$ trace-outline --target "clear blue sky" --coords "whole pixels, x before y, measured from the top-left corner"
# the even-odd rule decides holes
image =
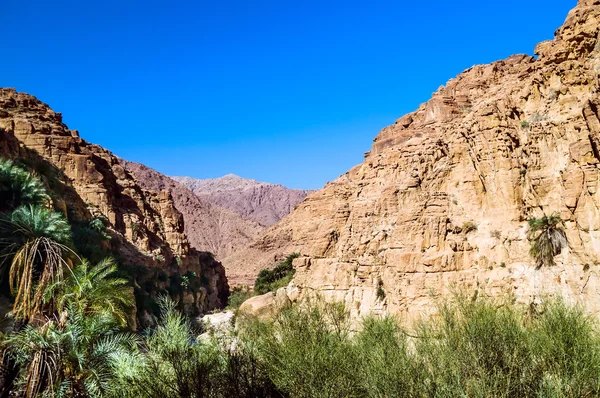
[[[318,188],[360,162],[380,129],[427,100],[441,84],[472,65],[501,59],[515,53],[532,53],[535,43],[552,38],[576,0],[431,1],[225,0],[168,1],[0,0],[1,38],[0,85],[31,93],[63,114],[65,122],[87,140],[102,145],[122,157],[148,165],[168,175],[185,175],[201,178],[217,177],[229,173],[298,188]]]

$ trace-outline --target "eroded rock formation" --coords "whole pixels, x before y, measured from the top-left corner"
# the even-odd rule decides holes
[[[227,283],[222,265],[207,255],[192,249],[184,232],[183,216],[175,209],[171,194],[165,190],[156,192],[144,190],[112,153],[97,145],[91,144],[82,139],[76,130],[71,130],[63,123],[61,114],[54,111],[31,95],[17,92],[13,89],[0,89],[0,147],[2,156],[27,160],[35,170],[50,169],[46,174],[54,176],[47,181],[62,194],[57,198],[58,206],[72,220],[88,220],[96,216],[104,216],[108,221],[114,244],[118,245],[118,250],[124,261],[134,265],[154,266],[162,268],[168,273],[195,272],[206,280],[208,285],[201,301],[194,303],[201,311],[223,306],[228,293]]]
[[[217,259],[221,260],[249,244],[259,236],[266,228],[254,221],[247,219],[232,211],[216,205],[196,195],[185,186],[166,176],[161,174],[156,171],[141,164],[127,161],[120,159],[121,163],[140,183],[146,189],[157,191],[165,190],[170,192],[173,198],[175,206],[182,214],[184,219],[185,233],[193,247],[214,253]],[[234,271],[230,276],[233,283],[235,283],[236,276]]]
[[[456,290],[471,294],[500,295],[511,291],[520,302],[530,303],[547,294],[557,294],[587,307],[593,314],[600,310],[600,116],[600,0],[581,0],[551,41],[539,44],[535,50],[538,58],[520,54],[488,65],[473,66],[439,89],[430,100],[379,133],[364,162],[309,197],[232,261],[251,263],[259,269],[296,250],[303,255],[294,262],[297,272],[291,289],[304,294],[314,291],[347,303],[353,314],[359,316],[369,312],[413,315],[432,310],[436,296]],[[557,257],[557,266],[535,270],[526,235],[528,218],[560,212],[570,245]]]
[[[276,184],[265,183],[243,178],[235,175],[230,174],[220,178],[201,180],[188,177],[171,177],[187,187],[203,200],[231,210],[245,218],[253,220],[264,226],[271,226],[289,213],[312,191],[308,190],[292,189]]]

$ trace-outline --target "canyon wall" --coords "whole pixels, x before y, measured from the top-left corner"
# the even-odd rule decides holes
[[[560,295],[596,314],[600,309],[600,53],[600,0],[581,0],[551,41],[540,43],[535,50],[537,58],[521,54],[491,64],[473,66],[440,88],[427,103],[379,132],[364,162],[304,200],[296,209],[246,249],[234,255],[233,262],[253,264],[258,270],[287,254],[299,251],[302,256],[294,261],[297,272],[287,292],[294,298],[314,292],[346,303],[355,317],[370,313],[392,313],[410,316],[434,310],[436,297],[456,291],[471,295],[514,295],[519,302],[530,304],[548,295]],[[537,270],[529,254],[530,244],[526,236],[528,219],[559,212],[569,241],[568,248],[555,258],[558,265]]]
[[[168,274],[195,272],[207,281],[206,294],[201,296],[201,302],[194,303],[198,310],[205,311],[224,305],[228,294],[228,285],[222,265],[210,256],[199,252],[191,247],[184,231],[183,216],[175,208],[171,194],[167,191],[152,191],[144,190],[112,153],[97,145],[91,144],[82,139],[76,130],[71,130],[63,123],[61,114],[54,111],[31,95],[4,88],[0,90],[0,155],[22,161],[42,175],[54,192],[61,192],[54,198],[55,205],[72,221],[89,220],[94,217],[103,216],[108,220],[109,229],[122,261],[134,265],[163,268]]]
[[[221,260],[254,241],[265,230],[263,226],[252,220],[243,217],[235,212],[210,202],[195,194],[184,185],[179,183],[175,180],[139,163],[125,161],[121,159],[121,163],[140,183],[146,189],[157,191],[166,190],[170,192],[173,198],[175,206],[182,214],[184,219],[185,233],[193,247],[211,252],[215,255],[217,259]],[[235,275],[231,276],[235,279]]]

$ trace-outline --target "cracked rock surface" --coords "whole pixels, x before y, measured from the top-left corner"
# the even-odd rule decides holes
[[[600,108],[600,0],[581,0],[552,40],[536,46],[537,58],[518,54],[492,64],[474,66],[448,82],[414,112],[403,117],[377,134],[364,162],[311,195],[289,215],[229,261],[251,263],[257,270],[294,251],[302,254],[295,262],[294,291],[301,295],[316,291],[329,298],[344,301],[355,317],[371,312],[402,314],[410,317],[435,310],[435,297],[455,291],[496,296],[511,292],[519,302],[530,303],[546,295],[560,295],[596,314],[600,309]],[[526,237],[527,219],[560,212],[570,244],[556,259],[557,266],[535,270]]]

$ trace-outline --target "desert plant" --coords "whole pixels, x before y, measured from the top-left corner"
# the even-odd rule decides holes
[[[8,279],[11,293],[15,296],[13,314],[16,318],[26,320],[39,313],[42,309],[43,302],[42,298],[45,288],[51,283],[58,281],[62,278],[64,269],[70,267],[64,257],[68,253],[72,253],[68,246],[71,238],[71,228],[62,215],[43,207],[30,205],[20,207],[9,214],[5,214],[0,217],[0,251],[3,261],[4,275],[8,274]]]
[[[255,293],[247,286],[236,286],[231,289],[230,294],[228,300],[227,308],[234,310],[239,308],[242,303],[255,295]]]
[[[255,282],[254,291],[260,294],[264,294],[270,291],[274,291],[281,287],[287,286],[292,279],[295,272],[292,262],[295,258],[299,257],[299,253],[294,253],[287,256],[285,260],[279,263],[272,269],[264,269],[260,271]]]
[[[174,303],[166,299],[162,299],[160,303],[161,307],[161,322],[146,340],[142,351],[124,352],[113,356],[112,363],[115,384],[119,387],[115,396],[122,397],[149,397],[173,398],[186,397],[207,397],[211,391],[217,388],[218,370],[221,365],[219,361],[219,347],[213,344],[197,343],[190,324],[186,318],[176,311]]]
[[[117,266],[112,258],[107,258],[92,266],[86,259],[77,265],[62,279],[48,285],[44,294],[44,301],[51,304],[59,314],[69,309],[76,310],[84,316],[108,316],[114,318],[117,323],[122,326],[127,325],[132,307],[134,303],[132,290],[129,286],[126,279],[116,278]]]
[[[110,358],[128,349],[138,340],[135,335],[118,332],[112,319],[104,315],[86,315],[69,306],[66,311],[67,316],[57,320],[50,320],[43,325],[35,327],[30,324],[18,333],[8,336],[2,343],[9,348],[5,351],[18,364],[20,369],[16,384],[16,390],[26,397],[48,396],[57,397],[103,397],[113,386],[110,369]]]
[[[530,255],[536,260],[536,268],[538,269],[542,266],[551,266],[555,265],[554,258],[557,255],[568,245],[566,234],[562,226],[562,221],[558,213],[553,213],[552,215],[539,218],[532,218],[528,221],[529,229],[527,233],[527,237],[531,244]]]
[[[466,234],[470,233],[470,232],[478,230],[477,229],[477,225],[472,221],[466,221],[468,222],[464,222],[462,226],[462,231]]]
[[[22,205],[35,205],[44,203],[49,201],[49,197],[41,180],[28,171],[14,164],[12,161],[0,159],[0,209],[5,210],[11,210]]]
[[[251,340],[268,375],[279,390],[293,397],[358,397],[365,396],[358,379],[358,362],[349,335],[351,329],[347,312],[343,305],[336,303],[325,303],[321,301],[310,300],[298,305],[284,309],[273,322],[255,322],[250,329],[246,331],[246,341]]]
[[[419,368],[420,364],[412,357],[407,336],[395,319],[389,317],[381,318],[372,316],[364,319],[361,324],[362,330],[354,337],[354,346],[358,363],[358,372],[357,377],[367,397],[412,397],[423,396],[422,386],[424,382],[424,372]]]
[[[384,300],[386,296],[385,289],[384,291],[383,285],[383,281],[382,279],[378,279],[377,287],[376,291],[376,295],[379,300]]]
[[[94,262],[98,262],[111,255],[110,242],[111,238],[106,229],[105,220],[103,217],[97,217],[87,222],[79,222],[72,225],[73,243],[78,254]]]

